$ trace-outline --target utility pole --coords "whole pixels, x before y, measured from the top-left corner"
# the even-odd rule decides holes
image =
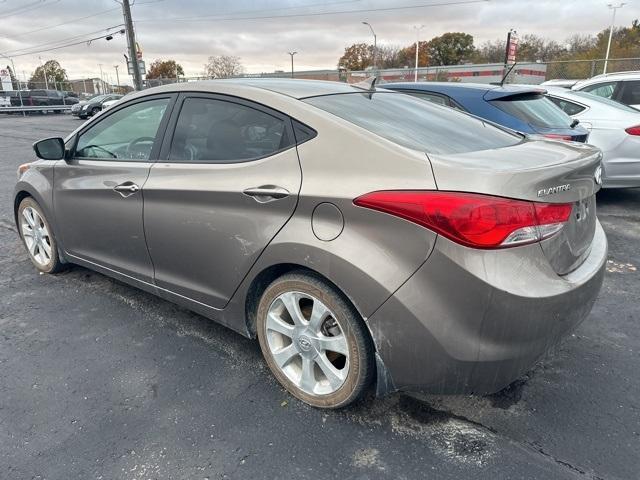
[[[121,90],[119,79],[119,75],[118,71],[119,65],[114,65],[114,66],[116,73],[116,80],[118,91],[119,94]]]
[[[368,22],[364,21],[361,23],[369,27],[374,38],[373,55],[373,68],[374,74],[376,73],[377,69],[376,59],[377,55],[377,37],[375,32],[373,28]]]
[[[291,78],[294,78],[294,55],[297,54],[297,51],[292,51],[294,52],[288,52],[288,53],[291,57]]]
[[[609,9],[613,10],[612,16],[612,20],[610,29],[607,48],[604,65],[603,74],[607,74],[607,69],[611,46],[613,33],[614,30],[616,13],[617,9],[622,8],[625,4],[624,2],[620,2],[616,7],[612,4],[608,4]]]
[[[139,69],[138,62],[135,36],[129,0],[122,0],[121,4],[123,8],[123,12],[127,34],[129,56],[133,72],[134,86],[135,90],[142,90],[142,80]]]
[[[414,82],[418,82],[418,78],[419,56],[419,34],[421,29],[424,28],[424,25],[419,25],[421,26],[416,26],[412,27],[416,30],[416,43],[415,64],[415,69]]]

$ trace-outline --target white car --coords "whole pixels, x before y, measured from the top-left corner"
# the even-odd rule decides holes
[[[589,143],[601,149],[603,153],[603,170],[602,179],[604,188],[640,187],[640,112],[618,102],[580,91],[572,91],[557,87],[548,87],[547,92],[548,98],[570,116],[579,120],[581,124],[590,131]]]
[[[617,101],[624,104],[640,110],[640,71],[630,71],[599,75],[593,77],[589,79],[578,82],[572,87],[572,90],[587,92],[602,97]]]
[[[102,108],[104,110],[105,110],[109,108],[119,102],[122,98],[118,98],[118,99],[111,100],[104,102],[103,101]]]
[[[540,86],[549,87],[561,87],[567,89],[571,89],[574,85],[583,80],[567,79],[552,79],[541,83]]]
[[[8,93],[3,92],[0,92],[0,108],[9,107],[11,107],[10,97],[8,95],[7,97]]]

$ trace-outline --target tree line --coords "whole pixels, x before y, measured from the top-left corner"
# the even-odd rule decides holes
[[[505,61],[506,38],[485,42],[479,46],[475,46],[473,35],[461,32],[449,32],[426,41],[419,41],[419,56],[418,63],[420,67],[432,66],[455,65],[470,63],[501,63]],[[572,35],[562,43],[533,34],[526,34],[519,38],[517,61],[522,62],[539,62],[603,59],[605,56],[609,33],[608,28],[594,35]],[[610,58],[640,58],[640,21],[634,20],[630,27],[621,27],[614,29]],[[415,50],[416,46],[415,42],[407,46],[387,45],[377,46],[376,52],[376,68],[413,68],[415,64]],[[338,60],[337,67],[349,70],[364,70],[373,67],[374,55],[374,46],[366,43],[357,43],[345,48],[344,53]]]

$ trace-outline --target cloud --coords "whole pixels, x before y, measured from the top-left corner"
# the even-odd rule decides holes
[[[356,42],[372,42],[371,32],[361,23],[364,19],[373,25],[380,44],[406,45],[416,40],[413,25],[425,24],[420,37],[426,39],[452,30],[473,34],[477,46],[484,41],[505,37],[508,30],[513,27],[522,34],[533,33],[560,41],[575,33],[593,34],[608,27],[611,17],[604,0],[494,0],[474,4],[348,13],[352,10],[395,8],[417,4],[442,3],[448,0],[405,0],[399,1],[367,0],[236,0],[232,2],[217,0],[136,0],[132,8],[137,36],[147,63],[159,58],[172,58],[182,64],[188,77],[199,75],[208,56],[224,54],[239,56],[248,72],[288,70],[290,61],[286,51],[296,50],[296,70],[334,68],[345,47]],[[118,4],[111,0],[45,0],[25,3],[20,0],[6,0],[0,4],[0,52],[9,52],[34,46],[66,39],[114,26],[124,22]],[[110,41],[102,40],[54,51],[15,57],[16,70],[28,76],[39,64],[39,55],[43,61],[54,58],[59,60],[71,78],[99,76],[99,63],[106,74],[115,79],[114,64],[125,70],[126,40],[119,34]],[[617,25],[629,25],[636,14],[631,4],[618,11]],[[25,35],[24,33],[93,14],[103,12],[92,17]],[[40,3],[28,12],[13,14],[21,5]],[[244,19],[229,21],[229,17],[256,17],[261,16],[281,18]],[[345,12],[337,15],[317,15],[318,12]],[[300,14],[314,14],[309,16],[284,16]]]

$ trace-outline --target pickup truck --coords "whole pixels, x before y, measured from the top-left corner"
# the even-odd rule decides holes
[[[76,97],[68,96],[62,92],[55,90],[22,90],[11,96],[11,105],[14,107],[18,107],[22,105],[31,107],[36,106],[46,106],[69,105],[75,104],[79,101]]]

